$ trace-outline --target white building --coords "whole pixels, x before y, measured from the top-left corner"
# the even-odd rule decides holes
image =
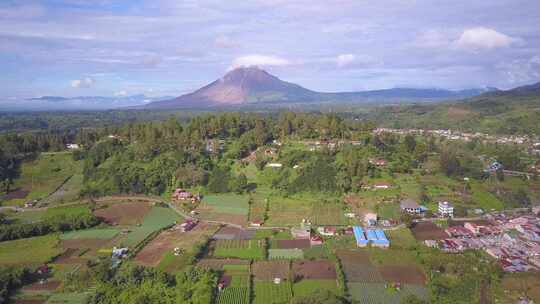
[[[440,216],[449,217],[453,217],[454,208],[452,204],[446,201],[444,201],[438,203],[438,212]]]

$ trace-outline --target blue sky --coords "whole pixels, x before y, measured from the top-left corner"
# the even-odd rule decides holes
[[[146,94],[151,96],[178,95],[188,92],[218,78],[231,68],[243,65],[259,65],[281,78],[318,91],[348,91],[400,87],[434,87],[454,89],[490,86],[505,88],[540,81],[540,0],[384,0],[378,1],[356,0],[283,0],[217,1],[133,0],[125,1],[91,0],[7,1],[0,2],[0,98],[18,98],[52,95],[64,96]]]

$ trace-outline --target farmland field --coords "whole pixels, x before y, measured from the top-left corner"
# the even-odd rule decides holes
[[[74,292],[72,293],[55,293],[50,296],[47,301],[47,304],[63,304],[67,303],[72,304],[83,304],[87,303],[89,297],[89,293],[83,293],[85,292],[78,293]]]
[[[199,223],[195,228],[187,232],[181,232],[177,230],[167,230],[162,232],[142,249],[135,257],[135,262],[141,265],[148,266],[157,266],[159,263],[160,269],[171,271],[181,267],[182,266],[180,262],[183,256],[194,254],[194,247],[198,244],[205,242],[208,237],[216,230],[216,226],[204,223]],[[164,255],[167,253],[172,253],[173,249],[177,247],[185,252],[180,256],[175,256],[171,254],[167,261],[163,261]]]
[[[119,229],[111,228],[95,228],[93,229],[79,230],[67,232],[59,236],[63,240],[91,239],[101,239],[106,240],[111,239],[117,235],[120,232]]]
[[[368,304],[373,303],[381,303],[398,304],[409,295],[414,295],[423,299],[428,299],[428,289],[422,286],[416,285],[402,284],[400,291],[392,290],[387,290],[384,283],[348,283],[348,288],[352,298],[356,300],[360,303],[364,303]]]
[[[254,295],[253,304],[284,304],[289,303],[292,297],[291,288],[291,284],[288,282],[282,282],[279,284],[275,284],[272,282],[266,282],[256,281],[254,285]]]
[[[337,290],[337,285],[336,280],[302,280],[293,284],[293,293],[295,297],[299,297],[311,295],[317,291],[324,290],[328,290],[334,292]]]
[[[492,209],[497,210],[502,210],[504,206],[502,202],[494,195],[487,190],[485,186],[477,182],[473,182],[469,185],[471,185],[472,197],[473,202],[479,207],[487,211],[491,211]]]
[[[23,239],[0,242],[0,265],[25,265],[31,267],[36,267],[44,263],[49,261],[54,257],[62,253],[63,249],[59,245],[58,235],[54,234],[50,234],[51,235]]]
[[[59,187],[70,177],[80,171],[81,161],[77,162],[73,161],[71,153],[55,153],[53,154],[42,154],[33,160],[23,162],[21,169],[21,173],[20,178],[16,179],[12,189],[20,189],[22,194],[24,191],[26,195],[21,195],[14,198],[9,197],[2,202],[3,205],[22,205],[25,201],[44,198],[55,191]]]
[[[420,268],[413,266],[384,266],[379,268],[379,271],[385,281],[390,283],[397,282],[407,284],[413,284],[424,285],[426,281],[426,277]]]
[[[349,282],[384,282],[383,278],[377,268],[370,260],[369,256],[366,252],[344,251],[339,251],[337,254],[343,266],[343,270],[346,278]]]
[[[268,252],[268,259],[270,260],[285,259],[302,259],[304,258],[304,254],[302,250],[300,249],[269,249]]]
[[[263,245],[265,240],[219,240],[215,242],[214,257],[234,258],[255,259],[264,259],[266,255]]]
[[[298,225],[301,221],[307,217],[312,214],[312,203],[308,201],[288,198],[275,197],[270,200],[268,215],[269,219],[268,219],[266,224],[269,226],[289,226]]]
[[[172,225],[180,219],[179,215],[169,208],[161,207],[153,207],[151,210],[144,218],[142,225],[134,227],[131,231],[123,241],[123,244],[132,247],[137,245],[152,233],[168,226]]]
[[[311,216],[309,217],[313,224],[318,225],[344,225],[348,224],[348,219],[344,215],[344,207],[341,203],[329,202],[318,201],[313,203]]]
[[[197,266],[209,269],[217,270],[221,270],[227,265],[235,265],[233,266],[242,265],[249,266],[250,261],[248,260],[236,259],[210,259],[204,258],[206,259],[201,259],[197,264]]]
[[[404,228],[402,229],[392,230],[386,231],[387,236],[390,241],[393,248],[399,248],[408,249],[416,245],[417,244],[416,240],[411,232],[408,228]]]
[[[256,281],[270,281],[276,278],[280,278],[284,279],[289,277],[290,269],[290,261],[260,261],[258,262],[254,262],[252,266],[252,273]]]
[[[418,241],[431,240],[438,240],[449,236],[443,230],[433,223],[429,222],[421,222],[423,223],[418,223],[412,228],[412,232],[414,236]]]
[[[210,207],[213,212],[220,213],[239,214],[244,215],[248,215],[249,203],[248,205],[249,199],[248,195],[226,194],[219,194],[214,195],[210,195],[204,196],[203,200],[201,204],[204,207]]]
[[[227,287],[222,291],[218,291],[216,302],[218,304],[249,304],[249,288],[245,287],[235,287],[229,286],[231,287]]]
[[[294,261],[292,264],[292,268],[295,278],[295,280],[299,279],[318,280],[335,280],[337,277],[336,271],[334,263],[327,260],[317,260],[313,261],[307,260],[300,261]]]
[[[114,203],[109,205],[104,208],[100,208],[94,211],[94,213],[97,217],[102,218],[106,222],[112,225],[133,225],[142,223],[146,215],[151,211],[152,207],[150,202],[130,202],[128,203]]]

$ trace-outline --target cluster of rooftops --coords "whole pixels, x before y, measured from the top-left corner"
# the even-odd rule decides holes
[[[385,248],[390,246],[390,242],[387,238],[383,230],[381,229],[365,229],[359,226],[354,226],[353,231],[356,241],[358,247],[366,247],[370,242],[372,246],[381,247]]]

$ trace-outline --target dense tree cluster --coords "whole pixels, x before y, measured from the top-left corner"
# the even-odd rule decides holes
[[[0,266],[0,304],[8,303],[9,297],[12,292],[23,285],[23,284],[27,283],[30,277],[30,272],[27,268],[21,267],[14,267]]]
[[[81,212],[60,214],[45,217],[42,221],[34,223],[24,223],[0,224],[0,241],[12,240],[36,236],[45,235],[54,232],[59,232],[89,228],[98,225],[101,221],[88,209]]]

